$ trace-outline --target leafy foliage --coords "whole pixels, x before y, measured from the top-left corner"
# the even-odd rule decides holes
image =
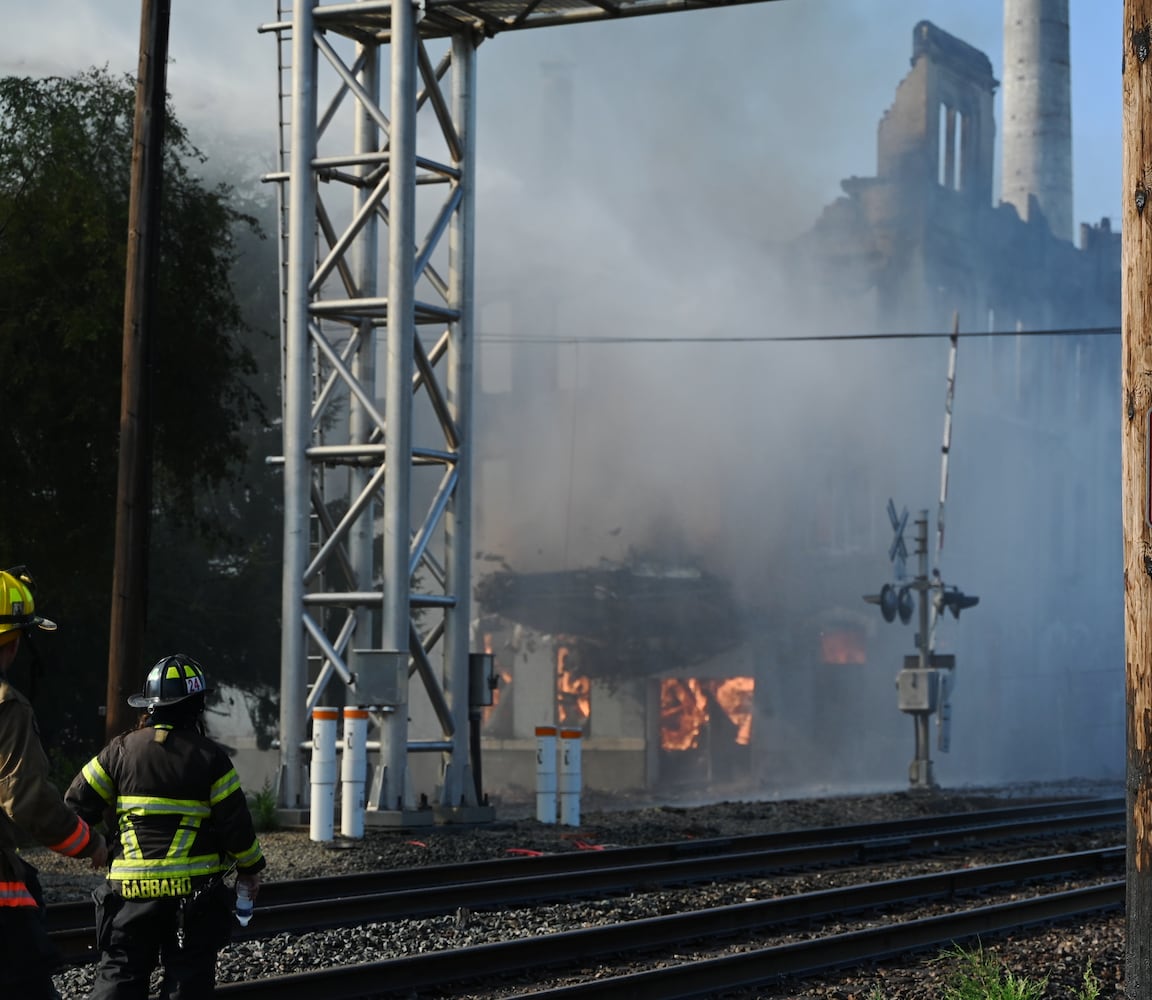
[[[96,709],[104,702],[117,475],[125,273],[135,97],[133,80],[93,69],[73,77],[0,79],[0,562],[27,564],[36,578],[38,607],[60,621],[61,631],[36,643],[52,685],[53,700],[36,708],[49,733],[74,726],[96,740],[103,729]],[[252,614],[259,608],[264,640],[241,644],[240,653],[258,651],[262,665],[278,643],[275,606],[264,599],[279,590],[277,484],[262,464],[276,381],[259,370],[253,348],[277,363],[270,333],[276,311],[274,258],[264,249],[255,217],[238,209],[227,184],[208,185],[195,173],[206,162],[169,107],[166,117],[161,219],[148,376],[152,414],[153,537],[146,649],[152,658],[180,649],[202,658],[213,676],[235,673],[236,663],[211,659],[225,643],[251,637]],[[231,281],[240,265],[267,269],[268,277],[244,304],[237,300]],[[224,620],[245,606],[250,605],[242,627],[230,628]]]
[[[1048,977],[1035,980],[1015,975],[978,944],[970,951],[955,945],[941,953],[934,961],[953,965],[942,995],[942,1000],[1039,1000],[1046,995]],[[1097,1000],[1101,995],[1101,986],[1089,963],[1085,969],[1081,988],[1076,993],[1075,1000]],[[880,987],[872,987],[865,1000],[885,1000],[884,993]]]
[[[955,963],[955,967],[949,977],[943,996],[944,1000],[1041,1000],[1047,987],[1047,978],[1032,980],[1017,976],[1005,967],[992,955],[978,945],[969,951],[956,946],[941,955],[941,960],[948,960]]]
[[[267,779],[260,791],[250,796],[249,804],[256,832],[264,832],[277,830],[280,824],[277,801],[277,791]]]

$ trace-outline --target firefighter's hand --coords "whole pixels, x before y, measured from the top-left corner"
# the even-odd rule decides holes
[[[237,878],[238,882],[245,884],[248,889],[248,893],[251,899],[255,900],[258,894],[261,882],[261,878],[259,873],[253,874],[238,874]]]
[[[97,846],[90,858],[92,868],[97,870],[106,868],[108,863],[108,848],[107,843],[103,836],[95,831],[94,836],[97,840]]]

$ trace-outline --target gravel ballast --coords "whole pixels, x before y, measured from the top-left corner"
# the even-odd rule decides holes
[[[510,857],[517,851],[563,852],[616,844],[627,845],[872,822],[942,813],[979,811],[1035,798],[1052,798],[1073,794],[1118,795],[1117,789],[1042,790],[1033,789],[927,793],[915,792],[762,802],[727,802],[688,807],[653,805],[633,809],[599,808],[584,811],[579,828],[537,823],[525,807],[508,804],[497,808],[497,821],[476,827],[438,826],[402,831],[369,827],[363,839],[312,842],[306,830],[280,830],[259,835],[269,863],[266,880],[283,880]],[[218,980],[225,983],[338,964],[366,962],[645,917],[678,909],[729,904],[762,890],[753,882],[681,890],[611,899],[584,900],[494,913],[459,913],[439,917],[232,943],[219,954]],[[1094,982],[1099,1000],[1122,998],[1125,948],[1123,915],[1118,913],[983,944],[983,951],[1017,976],[1049,981],[1042,998],[1080,1000],[1087,974]],[[848,970],[813,981],[793,981],[725,997],[739,1000],[926,1000],[943,995],[944,984],[961,959],[929,952],[877,968]],[[83,865],[38,849],[26,854],[39,869],[49,902],[87,899],[102,877]],[[65,1000],[87,996],[92,967],[63,968],[55,980]],[[478,993],[475,987],[450,994],[462,1000],[513,996],[525,988],[496,983]],[[884,871],[884,878],[914,870],[914,863]]]

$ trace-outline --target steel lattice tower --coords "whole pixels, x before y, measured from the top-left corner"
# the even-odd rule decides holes
[[[304,806],[308,722],[316,705],[370,706],[380,752],[367,796],[368,820],[397,826],[484,812],[468,741],[484,659],[470,654],[473,314],[477,46],[502,31],[686,10],[702,10],[770,0],[516,0],[314,3],[303,0],[278,0],[277,21],[262,28],[277,37],[280,72],[280,170],[272,177],[280,191],[283,362],[284,520],[279,804],[287,809]],[[411,754],[438,754],[441,762],[436,793],[416,793],[408,768]],[[433,739],[411,738],[408,719],[422,712],[439,731]]]

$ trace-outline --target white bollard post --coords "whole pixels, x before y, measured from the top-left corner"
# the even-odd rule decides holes
[[[343,710],[344,725],[343,736],[343,754],[341,762],[341,834],[347,837],[359,839],[364,837],[365,786],[367,765],[367,733],[369,714],[367,709],[346,706]]]
[[[551,726],[536,727],[537,749],[537,784],[536,799],[537,805],[536,818],[540,823],[555,824],[557,815],[557,787],[556,728]]]
[[[327,841],[333,839],[336,772],[336,739],[338,710],[330,707],[315,707],[312,714],[313,723],[310,777],[310,839],[314,841]]]
[[[560,729],[560,757],[559,782],[560,823],[569,826],[580,826],[580,802],[582,779],[582,730]]]

